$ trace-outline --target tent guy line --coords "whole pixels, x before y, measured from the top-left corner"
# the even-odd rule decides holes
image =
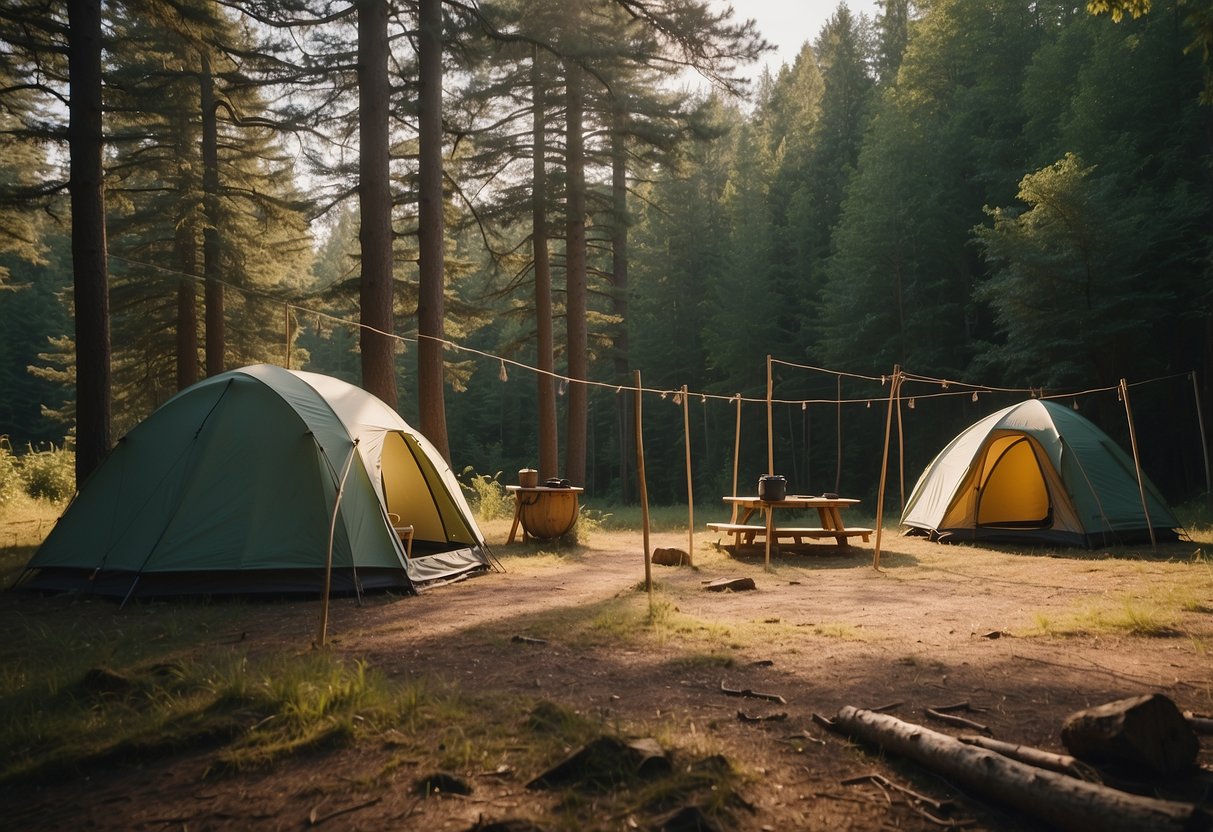
[[[545,375],[566,384],[578,384],[605,389],[653,394],[665,399],[673,396],[675,405],[680,403],[684,390],[651,388],[576,378],[541,369],[510,358],[474,348],[446,339],[428,335],[404,336],[383,331],[371,326],[297,304],[279,295],[236,285],[222,280],[215,280],[218,284],[238,292],[283,304],[284,310],[330,320],[345,326],[368,331],[407,343],[419,343],[422,338],[435,341],[447,348],[472,354],[539,375]],[[961,395],[975,397],[982,393],[1017,393],[1044,400],[1070,398],[1120,390],[1120,384],[1081,390],[1046,394],[1044,387],[1002,387],[914,374],[901,369],[901,383],[921,383],[943,387],[943,392],[902,395],[898,399],[938,398]],[[883,396],[827,399],[777,399],[765,397],[746,397],[739,393],[729,395],[702,391],[687,391],[686,395],[699,398],[704,404],[709,400],[752,403],[791,405],[862,404],[868,407],[887,398]],[[883,388],[890,380],[892,375],[869,376],[793,362],[771,357],[773,363],[835,376],[880,383]],[[206,284],[207,278],[154,264],[109,254],[110,258],[132,265],[149,268],[166,276]],[[1127,383],[1130,388],[1192,375],[1191,371]],[[954,384],[965,390],[952,391],[947,389]]]

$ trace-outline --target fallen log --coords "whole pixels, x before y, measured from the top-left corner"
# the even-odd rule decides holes
[[[948,735],[886,715],[846,706],[841,709],[832,723],[836,729],[909,758],[992,799],[1014,807],[1056,827],[1077,832],[1098,829],[1108,832],[1195,832],[1212,828],[1211,817],[1195,805],[1133,795],[1016,761],[990,750],[965,744]]]
[[[1100,782],[1100,777],[1094,768],[1069,755],[1058,754],[1031,747],[998,740],[983,736],[973,735],[963,735],[957,738],[962,743],[987,749],[1027,764],[1065,774],[1078,779],[1093,782]]]

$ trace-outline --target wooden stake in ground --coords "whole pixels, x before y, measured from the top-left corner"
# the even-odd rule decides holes
[[[634,375],[636,392],[634,412],[635,418],[635,439],[637,463],[637,471],[642,518],[643,547],[646,591],[649,597],[651,615],[653,608],[653,593],[650,554],[650,536],[649,509],[647,497],[647,486],[644,462],[642,418],[642,398],[643,390],[640,370],[636,369]]]
[[[694,562],[694,504],[692,474],[691,445],[691,440],[689,428],[689,398],[687,385],[684,384],[681,389],[684,429],[688,508],[688,536],[687,565],[691,566]]]
[[[1141,466],[1135,429],[1129,401],[1127,381],[1123,377],[1120,381],[1120,391],[1125,407],[1133,456],[1141,501],[1151,543],[1152,551],[1157,549],[1156,538],[1149,512],[1147,498],[1144,483],[1144,478]]]
[[[1197,421],[1202,447],[1202,458],[1206,480],[1206,491],[1210,506],[1213,506],[1213,475],[1211,477],[1208,444],[1200,401],[1199,388],[1195,371],[1191,371],[1190,375],[1194,396]]]
[[[832,728],[881,747],[886,751],[905,756],[962,785],[1062,829],[1077,832],[1149,832],[1210,830],[1210,817],[1198,807],[1189,804],[1139,796],[1025,764],[985,749],[967,745],[952,737],[887,715],[847,706],[839,711]]]
[[[895,365],[890,385],[889,406],[886,421],[886,432],[877,500],[876,522],[873,565],[875,569],[880,569],[880,559],[883,519],[884,498],[887,476],[888,458],[891,434],[893,408],[897,405],[897,400],[900,384],[901,374],[900,365]]]
[[[767,419],[768,449],[768,475],[774,475],[773,427],[773,386],[772,363],[772,355],[767,355],[767,394],[766,399]]]

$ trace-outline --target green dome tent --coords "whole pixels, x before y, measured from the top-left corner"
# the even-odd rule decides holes
[[[1001,540],[1092,546],[1147,539],[1152,526],[1158,539],[1176,539],[1179,524],[1155,487],[1146,479],[1139,490],[1134,461],[1093,423],[1061,404],[1032,399],[994,413],[961,432],[929,464],[917,482],[900,520],[910,534],[924,534],[936,539]],[[1143,508],[1143,489],[1148,513]]]
[[[363,390],[331,377],[259,364],[209,378],[177,394],[124,437],[84,485],[28,565],[24,586],[37,589],[88,591],[107,595],[321,592],[331,545],[333,591],[343,592],[372,588],[413,589],[489,567],[487,547],[452,472],[432,445],[383,402]],[[394,526],[413,526],[411,547],[394,531]]]

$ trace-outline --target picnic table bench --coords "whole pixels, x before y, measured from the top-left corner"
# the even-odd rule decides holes
[[[755,496],[736,496],[723,498],[734,507],[732,519],[726,523],[707,523],[709,529],[731,535],[734,549],[754,545],[759,538],[763,541],[768,565],[771,546],[779,547],[779,540],[789,540],[791,546],[806,546],[809,541],[831,539],[839,546],[848,546],[851,537],[858,537],[866,543],[875,530],[861,527],[847,527],[841,518],[841,509],[858,504],[858,500],[849,498],[792,495],[777,501],[764,501]],[[774,512],[776,508],[795,509],[817,509],[821,526],[811,527],[775,525]],[[748,522],[758,512],[762,512],[764,523],[760,525]]]
[[[868,542],[874,530],[869,528],[847,527],[840,529],[829,529],[817,527],[777,527],[771,530],[774,540],[791,539],[795,545],[805,545],[805,539],[843,538],[837,542],[844,543],[849,537],[860,537],[863,542]],[[706,525],[709,529],[733,535],[734,545],[753,545],[757,537],[765,537],[766,528],[762,525],[711,522]]]

